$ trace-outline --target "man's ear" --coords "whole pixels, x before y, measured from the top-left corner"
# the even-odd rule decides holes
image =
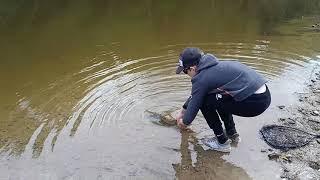
[[[190,67],[195,71],[196,71],[197,67],[195,66]]]

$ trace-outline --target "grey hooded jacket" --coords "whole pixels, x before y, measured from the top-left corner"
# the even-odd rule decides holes
[[[212,93],[225,94],[232,96],[235,101],[241,101],[245,99],[251,95],[267,82],[262,76],[252,69],[245,65],[235,60],[231,60],[219,61],[216,57],[211,54],[206,54],[201,58],[197,68],[197,74],[191,79],[192,85],[191,95],[183,106],[186,111],[183,119],[183,123],[187,125],[191,124],[197,114],[203,103],[207,95]]]

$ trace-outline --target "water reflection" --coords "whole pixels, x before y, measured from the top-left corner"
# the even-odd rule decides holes
[[[181,143],[180,147],[181,153],[181,163],[172,165],[176,171],[176,177],[179,179],[239,179],[243,180],[251,179],[244,170],[230,163],[229,163],[222,159],[223,153],[219,153],[214,151],[205,151],[201,145],[199,145],[198,139],[190,132],[185,131],[181,133]]]

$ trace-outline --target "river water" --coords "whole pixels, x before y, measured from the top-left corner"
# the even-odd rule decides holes
[[[201,1],[181,0],[160,1],[146,0],[130,1],[96,0],[40,1],[9,0],[0,2],[0,83],[0,179],[180,179],[279,179],[280,170],[276,163],[269,160],[260,150],[267,147],[259,137],[258,130],[263,124],[277,122],[278,105],[297,104],[294,93],[301,92],[310,79],[310,75],[320,59],[320,32],[311,25],[320,22],[320,3],[315,0],[304,1],[298,0],[241,0],[237,1],[225,0],[205,0]],[[213,134],[200,113],[190,128],[195,132],[181,132],[175,127],[159,126],[155,117],[150,116],[147,111],[162,113],[179,109],[186,99],[191,89],[190,79],[184,75],[175,75],[175,69],[179,53],[187,46],[195,46],[222,59],[237,59],[263,74],[268,80],[268,84],[272,93],[272,105],[263,115],[253,118],[234,117],[243,141],[235,146],[230,154],[222,154],[208,150],[202,145],[200,139]]]

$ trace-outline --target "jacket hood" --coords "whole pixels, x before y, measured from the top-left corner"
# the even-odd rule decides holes
[[[219,61],[214,55],[210,54],[205,54],[200,60],[200,61],[198,65],[198,73],[202,70],[210,67],[213,66],[217,65],[219,62]]]

